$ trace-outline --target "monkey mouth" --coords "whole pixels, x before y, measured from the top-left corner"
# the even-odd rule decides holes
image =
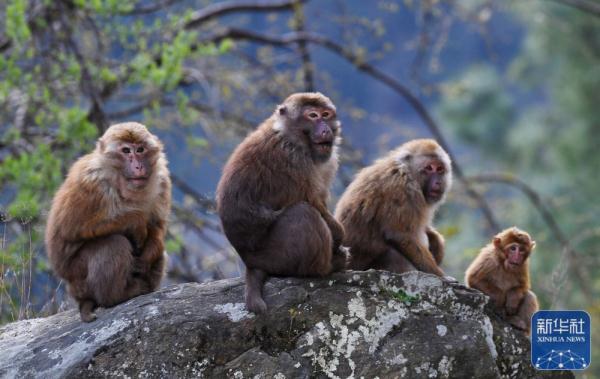
[[[435,202],[440,201],[443,195],[443,191],[437,190],[431,190],[427,192],[427,194],[426,198],[431,202]]]
[[[314,144],[319,152],[327,153],[331,151],[333,146],[333,141],[323,141],[319,142],[315,142]]]
[[[442,195],[442,191],[438,190],[431,190],[430,192],[430,196],[434,198],[440,198]]]
[[[135,177],[133,178],[128,178],[127,180],[135,186],[138,187],[144,186],[147,183],[148,179],[147,177]]]

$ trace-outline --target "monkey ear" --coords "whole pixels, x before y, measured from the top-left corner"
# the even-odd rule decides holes
[[[100,150],[98,151],[103,152],[105,148],[105,144],[103,140],[102,139],[98,139],[96,146],[97,150]]]
[[[502,243],[501,239],[497,237],[495,237],[493,238],[493,242],[494,246],[498,249],[501,249],[502,245],[501,243]]]
[[[279,115],[285,115],[287,113],[287,109],[285,105],[281,105],[281,107],[280,105],[277,111]]]
[[[531,251],[535,249],[534,248],[536,247],[536,241],[534,241],[532,240],[530,245],[530,249]]]

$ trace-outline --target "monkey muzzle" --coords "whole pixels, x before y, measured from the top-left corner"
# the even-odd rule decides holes
[[[130,177],[132,178],[127,178],[127,181],[132,187],[137,188],[141,188],[145,187],[148,182],[148,177]]]

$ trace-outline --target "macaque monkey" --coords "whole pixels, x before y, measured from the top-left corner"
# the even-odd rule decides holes
[[[66,179],[54,197],[47,224],[45,240],[49,260],[56,274],[68,283],[68,292],[78,302],[81,318],[85,323],[95,320],[94,310],[99,306],[110,307],[136,296],[154,291],[159,285],[165,270],[164,238],[171,202],[171,185],[162,143],[141,124],[130,122],[112,125],[98,141],[94,151],[75,162],[71,168]]]
[[[268,307],[262,297],[262,289],[267,276],[324,276],[344,268],[347,258],[345,250],[339,248],[344,236],[343,229],[327,208],[330,186],[337,169],[337,149],[341,129],[334,105],[329,98],[319,93],[298,93],[290,96],[252,133],[236,148],[226,164],[216,192],[217,208],[225,234],[246,265],[246,307],[254,313],[264,313]]]
[[[489,296],[498,312],[507,319],[509,323],[529,334],[530,330],[531,317],[539,308],[536,296],[530,289],[528,259],[536,244],[531,238],[529,234],[515,227],[512,227],[501,232],[493,238],[492,242],[485,246],[466,271],[466,282],[469,287],[477,289]]]
[[[361,170],[342,196],[337,205],[335,215],[346,231],[344,244],[350,247],[350,268],[355,270],[380,269],[400,273],[417,270],[444,276],[444,271],[439,267],[444,255],[444,239],[431,225],[436,210],[443,201],[451,183],[452,176],[450,159],[446,152],[432,139],[418,139],[407,142],[370,166]]]

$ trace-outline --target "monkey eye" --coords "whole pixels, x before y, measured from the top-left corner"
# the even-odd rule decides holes
[[[324,111],[321,115],[323,119],[329,119],[331,117],[331,113],[327,111]]]
[[[308,115],[309,118],[315,120],[313,119],[317,119],[319,118],[319,114],[316,112],[310,112]]]
[[[432,165],[428,165],[425,167],[425,171],[429,173],[433,172],[434,170]]]
[[[144,151],[144,147],[138,147],[136,151],[138,153],[143,153]]]
[[[442,174],[446,171],[445,170],[444,167],[441,166],[437,168],[437,173]]]
[[[132,150],[128,147],[124,147],[120,150],[125,154],[129,154],[131,151]]]
[[[512,245],[510,248],[510,250],[514,252],[518,250],[518,247],[516,245]]]

